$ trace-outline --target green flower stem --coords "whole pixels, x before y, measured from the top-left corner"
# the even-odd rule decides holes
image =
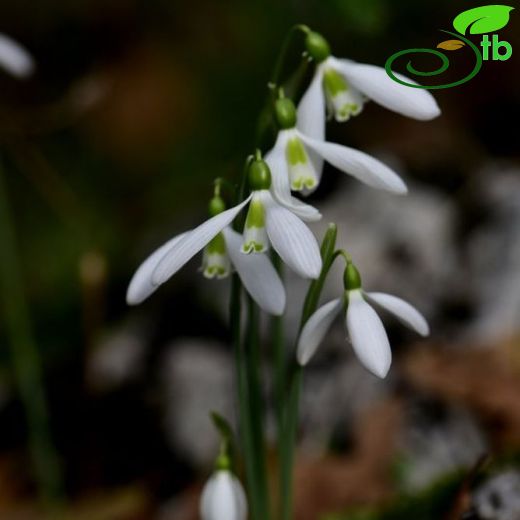
[[[274,368],[274,387],[275,405],[277,429],[278,451],[278,491],[281,491],[281,483],[283,478],[281,460],[281,455],[283,448],[281,441],[283,437],[284,411],[284,404],[287,387],[287,383],[286,379],[287,373],[287,361],[286,348],[284,338],[284,321],[283,316],[273,316],[271,320],[272,350],[272,361]],[[283,282],[283,264],[279,255],[272,251],[272,262]],[[275,501],[278,508],[280,503],[281,497],[277,496]]]
[[[255,461],[254,462],[258,487],[260,509],[257,516],[263,520],[268,520],[270,515],[269,496],[267,483],[266,460],[266,449],[264,435],[264,423],[263,419],[264,413],[262,394],[260,345],[259,334],[259,308],[250,296],[248,298],[248,328],[244,347],[248,380],[249,400],[249,418],[251,426]]]
[[[245,355],[241,335],[241,305],[242,285],[238,275],[234,274],[232,278],[230,309],[230,319],[232,340],[235,358],[239,412],[240,438],[244,462],[251,513],[253,520],[262,520],[258,513],[261,509],[259,489],[255,467],[255,454],[249,408],[249,397],[248,378]]]
[[[281,471],[280,486],[280,520],[291,520],[293,512],[293,468],[296,434],[298,422],[299,402],[303,377],[303,368],[295,360],[290,368],[289,381],[289,387],[285,405],[284,422],[280,442]],[[320,296],[328,273],[337,255],[335,251],[335,246],[337,234],[337,228],[335,224],[330,224],[322,242],[321,253],[323,264],[319,278],[310,284],[304,303],[300,324],[300,331],[305,323],[317,308]]]
[[[263,438],[261,410],[261,389],[258,375],[259,363],[254,360],[259,357],[258,325],[258,311],[249,301],[248,312],[248,327],[246,338],[242,339],[241,326],[241,308],[242,284],[236,272],[232,278],[230,309],[230,316],[232,339],[235,356],[239,410],[240,438],[245,468],[251,515],[254,520],[266,520],[268,516],[268,505],[265,463],[265,448],[263,448]],[[254,158],[250,156],[246,159],[236,202],[238,203],[245,199],[247,188],[249,167]],[[244,224],[244,216],[239,216],[234,223],[235,230],[240,231]]]
[[[293,26],[290,30],[282,44],[277,60],[273,69],[273,72],[270,83],[270,88],[273,90],[275,97],[277,92],[277,87],[280,87],[279,83],[280,79],[288,52],[294,36],[300,32],[306,34],[311,30],[307,26],[300,24]]]
[[[287,34],[283,42],[272,72],[268,85],[270,93],[258,118],[256,129],[256,142],[258,146],[262,146],[273,145],[270,141],[275,134],[277,129],[273,111],[273,105],[282,87],[287,97],[294,98],[298,92],[298,87],[302,82],[305,76],[308,60],[301,60],[294,74],[287,79],[287,83],[284,88],[282,80],[282,74],[293,39],[299,33],[307,34],[310,30],[307,26],[300,24],[292,27]]]
[[[283,403],[286,390],[286,371],[287,359],[284,338],[284,327],[283,316],[273,316],[271,326],[273,355],[275,370],[275,376],[274,380],[275,390],[276,412],[278,432],[282,432],[283,418]],[[272,257],[273,264],[283,282],[283,265],[279,255],[273,252]]]
[[[48,413],[42,379],[41,359],[32,335],[28,308],[24,296],[22,277],[20,270],[14,230],[10,212],[7,192],[3,177],[2,166],[0,163],[0,235],[2,243],[0,250],[0,286],[2,298],[4,322],[11,351],[15,381],[19,395],[25,410],[28,433],[28,442],[41,498],[46,503],[50,505],[59,501],[63,489],[59,459],[51,440]]]

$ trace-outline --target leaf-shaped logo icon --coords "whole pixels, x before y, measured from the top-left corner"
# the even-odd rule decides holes
[[[454,19],[453,24],[454,28],[461,34],[465,34],[468,29],[470,34],[483,34],[496,31],[506,26],[509,21],[510,12],[514,7],[503,5],[488,5],[475,8],[462,12]]]
[[[444,50],[453,51],[457,50],[465,46],[465,43],[459,40],[447,40],[438,44],[437,47]]]

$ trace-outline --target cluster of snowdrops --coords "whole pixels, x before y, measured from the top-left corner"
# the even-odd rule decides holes
[[[272,248],[287,267],[305,279],[317,279],[322,272],[323,260],[317,240],[307,224],[323,218],[319,210],[301,200],[316,189],[320,182],[324,162],[368,185],[398,195],[407,194],[406,184],[393,170],[375,158],[361,151],[328,141],[324,137],[327,118],[342,122],[360,113],[369,99],[388,109],[418,120],[431,120],[441,113],[434,99],[426,90],[404,86],[392,80],[383,68],[332,56],[327,41],[319,34],[304,27],[305,58],[314,68],[313,77],[298,104],[285,95],[283,88],[277,88],[272,107],[278,131],[273,147],[263,155],[259,149],[248,158],[238,200],[227,206],[220,179],[215,183],[214,192],[209,204],[209,219],[194,229],[176,236],[154,251],[138,268],[128,288],[127,298],[128,304],[138,304],[147,298],[197,254],[202,251],[202,274],[208,278],[226,278],[233,272],[238,275],[244,288],[263,311],[276,316],[283,315],[286,304],[286,294],[283,282],[268,253]],[[379,377],[385,377],[391,365],[391,350],[385,329],[374,307],[381,307],[394,315],[403,323],[424,337],[430,331],[426,320],[412,305],[396,296],[379,292],[365,292],[360,275],[350,255],[343,250],[338,251],[345,264],[343,287],[337,298],[317,308],[304,323],[298,337],[296,357],[300,367],[309,363],[336,317],[343,312],[349,338],[356,355],[367,370]],[[229,453],[224,442],[214,473],[202,492],[200,509],[202,520],[244,520],[248,514],[246,492],[233,472]],[[234,224],[240,216],[244,223],[239,231]]]

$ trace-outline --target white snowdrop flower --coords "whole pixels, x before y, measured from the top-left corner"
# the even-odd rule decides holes
[[[273,175],[272,192],[276,200],[305,220],[314,220],[320,216],[314,208],[297,200],[291,195],[291,191],[301,191],[306,194],[316,189],[321,179],[323,160],[327,161],[335,167],[372,187],[399,194],[407,193],[406,185],[396,173],[380,161],[365,153],[355,149],[334,143],[327,142],[323,139],[312,138],[301,130],[293,102],[287,98],[282,98],[276,101],[276,116],[281,129],[278,134],[274,147],[265,157]]]
[[[240,482],[228,469],[220,469],[215,472],[205,485],[202,493],[200,505],[200,514],[202,520],[246,520],[248,511],[246,495]]]
[[[331,56],[328,42],[319,34],[311,31],[307,34],[306,41],[307,51],[317,64],[314,78],[301,100],[298,109],[298,126],[303,133],[318,140],[323,140],[325,133],[325,107],[328,108],[330,116],[341,122],[359,114],[367,100],[372,100],[384,107],[408,117],[420,120],[430,120],[440,115],[440,110],[433,96],[425,89],[407,87],[396,82],[389,77],[384,68]],[[396,74],[397,77],[409,83],[415,83],[404,75]]]
[[[305,366],[312,357],[325,336],[335,318],[342,310],[346,309],[346,326],[354,350],[361,363],[372,373],[381,378],[385,377],[391,365],[392,356],[389,341],[381,320],[369,302],[374,303],[388,311],[398,318],[401,322],[421,335],[426,337],[429,333],[429,326],[425,319],[418,310],[405,301],[395,296],[383,293],[362,291],[360,273],[350,261],[346,266],[344,279],[345,289],[344,295],[318,308],[305,324],[299,338],[297,350],[297,358],[300,365]]]
[[[11,38],[4,34],[0,33],[0,66],[10,74],[18,78],[25,78],[32,74],[35,67],[34,60],[27,50]]]
[[[151,295],[158,287],[172,276],[200,251],[204,249],[202,271],[207,278],[223,278],[229,275],[232,267],[237,271],[245,288],[262,309],[271,314],[280,315],[284,312],[286,299],[285,290],[279,276],[268,257],[264,254],[244,255],[240,253],[242,239],[241,235],[231,229],[230,224],[251,199],[250,195],[245,201],[226,211],[221,197],[214,197],[210,204],[210,213],[214,216],[196,228],[173,238],[153,252],[138,268],[129,285],[126,300],[131,305],[139,304]]]
[[[253,193],[244,228],[244,240],[241,251],[246,254],[266,251],[270,244],[285,263],[298,274],[305,278],[318,278],[322,267],[322,261],[318,244],[312,232],[296,213],[278,203],[273,197],[269,189],[271,185],[271,173],[267,162],[257,158],[251,164],[249,171],[249,183]]]

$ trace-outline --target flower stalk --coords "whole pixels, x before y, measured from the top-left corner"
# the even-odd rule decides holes
[[[293,512],[293,467],[301,389],[303,378],[303,367],[293,361],[290,372],[287,395],[284,401],[283,424],[280,436],[280,507],[279,516],[280,520],[291,520]],[[323,264],[319,278],[311,282],[304,303],[300,323],[300,331],[308,319],[316,309],[328,273],[336,257],[335,252],[337,233],[337,224],[330,223],[320,248]]]

